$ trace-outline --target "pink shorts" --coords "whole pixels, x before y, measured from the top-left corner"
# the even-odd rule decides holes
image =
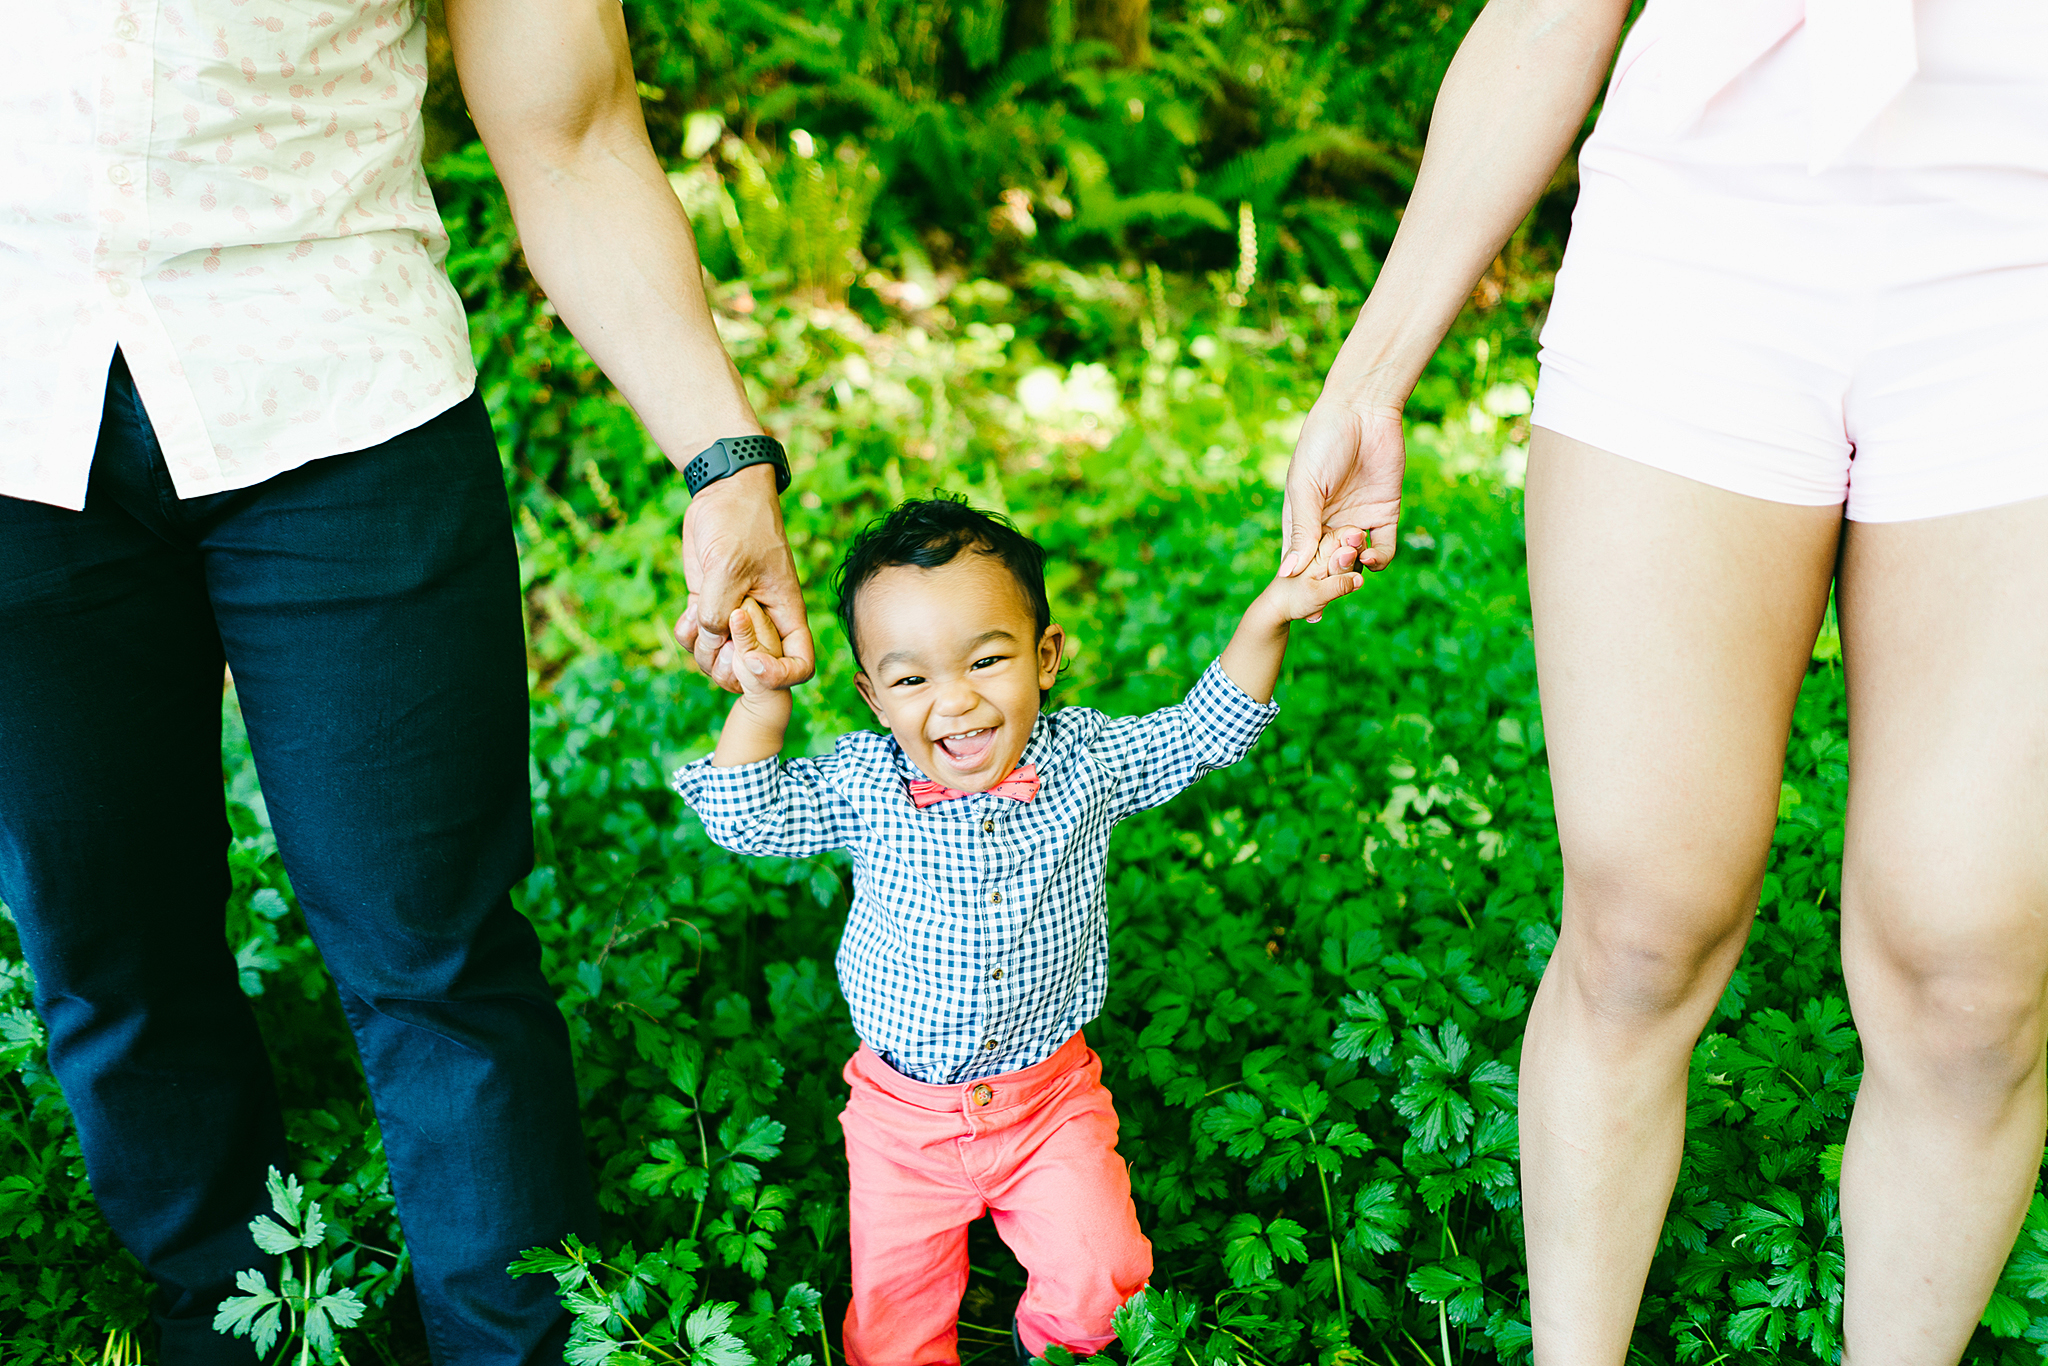
[[[932,1085],[905,1078],[864,1045],[842,1072],[852,1091],[842,1121],[849,1164],[852,1289],[842,1337],[849,1366],[930,1366],[959,1362],[956,1323],[968,1276],[967,1226],[985,1212],[1028,1272],[1028,1286],[1015,1314],[1022,1342],[1036,1356],[1056,1341],[1084,1358],[1115,1340],[1110,1317],[1152,1274],[1151,1246],[1138,1227],[1126,1166],[1114,1147],[1119,1126],[1098,1058],[1078,1031],[1050,1057],[1028,1068],[966,1084]]]
[[[1919,6],[1918,76],[1833,166],[1808,170],[1808,33],[1797,26],[1685,120],[1656,105],[1665,90],[1683,85],[1693,48],[1683,26],[1698,9],[1654,0],[1623,51],[1598,127],[1580,155],[1581,191],[1543,340],[1533,424],[1643,463],[1738,493],[1789,504],[1842,505],[1855,521],[1898,521],[1947,515],[2048,496],[2048,41],[2048,5],[1972,2]]]

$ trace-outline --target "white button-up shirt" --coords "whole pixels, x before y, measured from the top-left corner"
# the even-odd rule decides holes
[[[464,398],[475,382],[463,308],[441,267],[448,241],[421,168],[420,101],[427,82],[423,20],[413,0],[51,0],[12,7],[0,67],[0,495],[83,508],[112,352],[121,349],[155,428],[181,498],[247,486],[320,457],[369,447],[416,426]]]
[[[1141,717],[1112,718],[1090,708],[1070,707],[1039,716],[1020,761],[1034,766],[1041,786],[1028,804],[988,792],[916,808],[906,786],[921,775],[890,735],[863,731],[843,737],[827,757],[717,767],[705,759],[677,770],[672,782],[719,845],[748,854],[799,857],[842,846],[851,853],[855,891],[836,966],[857,1035],[899,1073],[931,1084],[962,1084],[1041,1062],[1100,1012],[1105,998],[1108,960],[1104,874],[1110,834],[1118,820],[1164,802],[1196,780],[1245,756],[1278,709],[1254,701],[1231,681],[1218,662],[1211,665],[1181,703]]]

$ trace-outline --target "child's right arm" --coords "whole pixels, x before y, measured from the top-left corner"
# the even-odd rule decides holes
[[[745,691],[735,701],[713,754],[712,765],[718,767],[735,767],[777,757],[782,748],[792,709],[790,693],[783,688],[756,693]],[[744,682],[748,677],[743,664],[740,676]]]
[[[788,688],[769,686],[762,678],[766,661],[780,656],[779,643],[761,639],[748,612],[743,608],[734,610],[729,625],[730,637],[720,653],[733,652],[734,675],[741,681],[742,692],[733,705],[712,757],[713,767],[732,767],[759,762],[780,755],[793,708]]]
[[[826,776],[827,761],[803,759],[787,764],[777,762],[792,713],[790,691],[765,683],[763,663],[780,653],[772,621],[751,618],[745,606],[732,614],[725,661],[743,685],[711,757],[676,770],[671,784],[697,813],[712,841],[740,853],[798,858],[845,845],[857,824],[852,808]]]

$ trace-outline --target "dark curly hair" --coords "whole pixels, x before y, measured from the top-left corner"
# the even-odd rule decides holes
[[[1052,621],[1045,585],[1043,548],[1017,530],[1007,518],[971,507],[964,499],[940,496],[907,501],[859,531],[847,551],[836,575],[837,614],[858,664],[859,652],[855,622],[855,606],[859,590],[880,571],[899,564],[931,569],[950,563],[964,551],[994,556],[1012,574],[1032,607],[1035,623],[1034,645]]]

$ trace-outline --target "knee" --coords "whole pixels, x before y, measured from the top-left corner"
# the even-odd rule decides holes
[[[324,961],[342,991],[356,996],[373,1009],[402,1011],[413,1006],[458,1007],[483,1002],[544,1003],[553,1010],[554,994],[543,973],[540,941],[531,924],[503,897],[479,910],[459,906],[429,930],[400,922],[394,914],[364,913],[356,923],[345,923],[325,906],[309,914]]]
[[[1566,871],[1566,915],[1555,959],[1565,985],[1593,1015],[1632,1026],[1683,1017],[1700,1026],[1722,991],[1747,938],[1754,909],[1754,887],[1730,886],[1716,891],[1710,883],[1685,885],[1612,865]]]
[[[2042,1064],[2048,1032],[2048,906],[1986,888],[1971,891],[1954,885],[1916,890],[1895,884],[1874,885],[1845,869],[1843,954],[1845,973],[1869,1070],[1905,1072],[1962,1099],[1975,1092],[1998,1097],[2029,1083]]]
[[[1886,991],[1859,990],[1853,977],[1851,993],[1868,1073],[1898,1075],[1963,1100],[1973,1097],[1997,1098],[2009,1095],[2032,1082],[2043,1062],[2044,1026],[2040,982],[2027,986],[2006,973],[1953,965],[1947,969],[1885,963]]]

